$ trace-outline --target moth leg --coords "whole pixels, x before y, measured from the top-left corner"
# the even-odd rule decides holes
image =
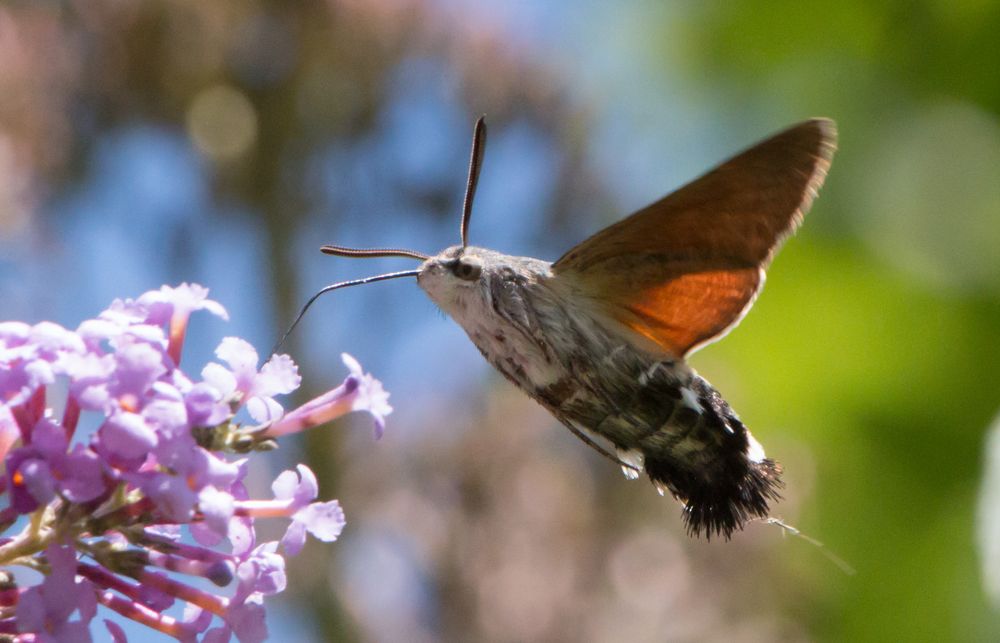
[[[593,449],[602,455],[625,469],[635,471],[637,475],[643,471],[634,465],[624,461],[614,454],[609,451],[604,447],[594,441],[581,430],[568,422],[562,423],[578,438]]]

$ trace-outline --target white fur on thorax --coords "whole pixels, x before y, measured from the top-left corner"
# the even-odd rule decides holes
[[[481,281],[464,283],[460,280],[443,272],[429,270],[417,280],[432,299],[465,330],[469,337],[494,365],[512,377],[529,390],[555,384],[567,375],[565,367],[557,360],[552,359],[532,337],[526,336],[506,319],[499,316],[494,310],[491,280],[502,278],[491,269],[515,263],[525,266],[527,274],[542,278],[550,276],[548,262],[524,257],[508,257],[499,253],[479,248],[467,248],[466,253],[483,261],[483,275]],[[524,377],[520,377],[503,363],[507,359],[512,360],[523,369]],[[530,319],[523,319],[524,326],[531,326]],[[518,311],[509,309],[508,314],[517,315]]]
[[[543,388],[559,381],[568,374],[562,364],[557,361],[548,361],[537,345],[516,332],[512,332],[504,326],[497,324],[497,320],[486,317],[472,315],[465,318],[456,320],[466,331],[472,341],[494,362],[507,358],[514,360],[523,369],[526,380],[519,383],[530,390],[534,388]],[[505,341],[501,342],[495,337],[498,331],[504,333]]]
[[[620,350],[656,351],[655,347],[648,346],[645,339],[623,328],[595,305],[564,276],[554,277],[549,262],[527,257],[516,257],[477,247],[452,247],[426,261],[417,282],[436,303],[464,329],[472,340],[494,365],[510,375],[528,390],[543,388],[573,375],[555,356],[573,354],[583,350],[595,356],[612,357]],[[495,312],[492,299],[491,279],[503,283],[503,268],[510,268],[529,281],[531,314],[521,321],[539,336],[526,337]],[[464,282],[448,272],[442,265],[459,254],[482,263],[483,277],[475,282]],[[519,377],[503,366],[502,360],[513,359],[524,370],[524,377]],[[501,306],[517,318],[516,306]],[[564,332],[571,322],[576,333]]]

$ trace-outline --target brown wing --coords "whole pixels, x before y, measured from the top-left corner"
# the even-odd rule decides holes
[[[822,184],[835,149],[836,133],[834,122],[826,119],[813,119],[794,126],[750,148],[673,193],[587,239],[560,258],[552,267],[557,276],[564,276],[614,318],[678,357],[724,334],[743,317],[763,284],[765,269],[781,243],[798,226]]]

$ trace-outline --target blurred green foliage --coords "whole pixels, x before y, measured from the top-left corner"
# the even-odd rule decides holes
[[[847,579],[809,579],[808,586],[823,588],[797,609],[817,639],[834,641],[889,641],[998,640],[1000,621],[983,594],[974,536],[975,510],[986,430],[1000,407],[1000,155],[1000,37],[1000,3],[974,2],[708,3],[666,26],[661,41],[682,51],[688,73],[706,79],[739,110],[787,113],[816,112],[838,120],[841,147],[823,193],[803,230],[775,262],[765,293],[738,331],[698,359],[725,360],[733,371],[748,374],[735,402],[767,445],[787,434],[809,445],[816,462],[815,488],[803,512],[803,528],[824,540],[857,568],[857,575]]]

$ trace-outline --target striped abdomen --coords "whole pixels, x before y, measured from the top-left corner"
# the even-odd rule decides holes
[[[780,466],[764,457],[763,450],[718,392],[683,363],[660,361],[644,364],[641,353],[624,346],[596,364],[578,363],[571,378],[537,391],[536,397],[563,423],[598,434],[614,444],[622,460],[645,471],[661,493],[667,491],[685,503],[684,517],[690,532],[728,536],[751,518],[768,516],[768,501],[778,499]],[[626,476],[637,477],[638,471],[625,468]]]

